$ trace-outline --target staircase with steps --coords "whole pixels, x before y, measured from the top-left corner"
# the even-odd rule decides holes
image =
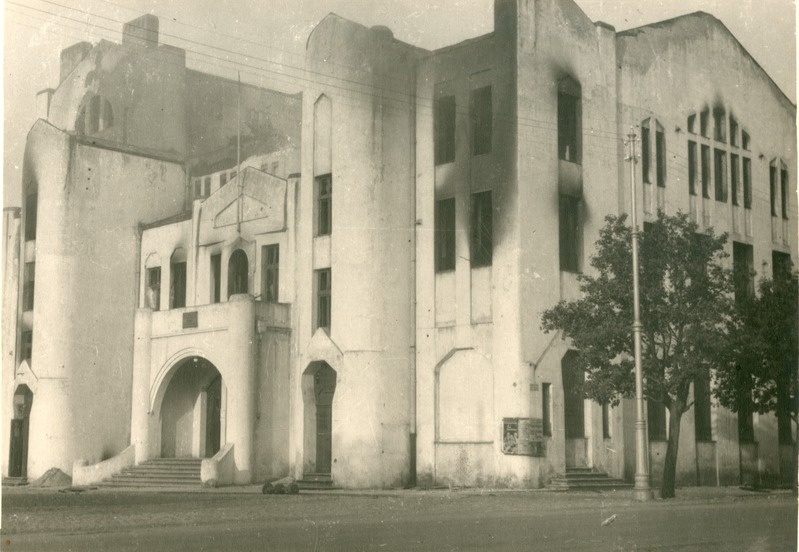
[[[300,489],[301,490],[327,490],[334,489],[332,478],[330,474],[306,473],[301,480],[296,482]]]
[[[152,459],[126,469],[103,481],[100,485],[107,487],[196,487],[201,485],[200,471],[201,459],[197,458],[162,458],[160,459]]]
[[[553,478],[548,486],[549,489],[565,491],[574,490],[619,490],[632,488],[632,484],[626,483],[620,479],[610,477],[607,473],[596,471],[590,468],[566,468],[566,472]]]

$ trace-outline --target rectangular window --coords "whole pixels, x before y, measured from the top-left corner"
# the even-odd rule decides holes
[[[561,91],[558,95],[558,123],[559,157],[562,160],[569,161],[575,163],[580,163],[581,159],[579,148],[580,120],[580,101],[579,97]]]
[[[710,182],[710,150],[709,146],[703,145],[701,147],[701,172],[702,194],[704,198],[710,198],[709,188]]]
[[[783,219],[788,219],[789,188],[789,183],[788,172],[786,169],[782,169],[780,173],[781,175],[781,213]]]
[[[730,156],[730,171],[731,179],[730,177],[731,189],[731,200],[733,205],[739,205],[740,175],[738,155],[732,154]]]
[[[267,245],[262,247],[261,256],[262,265],[261,269],[262,279],[262,300],[271,303],[277,303],[279,295],[279,244]]]
[[[228,174],[226,173],[221,173],[220,176],[220,188],[226,185],[226,184],[228,180]]]
[[[435,268],[436,272],[441,272],[455,269],[455,229],[456,219],[455,198],[437,200],[435,211]]]
[[[171,264],[170,302],[170,308],[182,308],[186,306],[186,261],[176,262]]]
[[[202,195],[202,180],[200,179],[194,179],[193,184],[193,192],[194,198],[200,198]]]
[[[689,194],[695,197],[696,193],[697,160],[697,144],[692,141],[688,141],[688,172]]]
[[[713,110],[714,124],[714,140],[721,142],[726,142],[726,118],[724,110],[721,108],[717,108]]]
[[[24,264],[23,289],[23,311],[29,311],[33,309],[34,305],[34,294],[35,272],[35,262],[29,262]]]
[[[747,132],[743,131],[742,132],[742,141],[741,141],[743,149],[748,151],[749,150],[749,146],[750,138]]]
[[[579,213],[580,199],[566,195],[560,195],[559,204],[559,238],[560,260],[560,271],[579,272],[580,228]]]
[[[722,150],[716,149],[714,151],[714,172],[715,194],[715,201],[726,202],[727,200],[728,189],[727,184],[727,175],[726,152]]]
[[[160,309],[161,277],[161,267],[154,267],[146,269],[146,306],[155,311],[161,310]]]
[[[778,251],[772,251],[772,279],[776,280],[780,279],[784,281],[789,280],[793,269],[793,264],[789,253]]]
[[[36,238],[38,199],[38,193],[31,193],[26,196],[25,209],[25,240],[28,241],[37,239]]]
[[[491,191],[483,192],[472,194],[471,199],[471,237],[470,241],[471,257],[471,265],[474,269],[476,267],[489,266],[492,264],[492,243],[493,235],[492,212],[492,195]]]
[[[729,129],[730,143],[733,147],[738,145],[738,141],[737,137],[738,133],[738,124],[736,119],[731,115],[729,117]]]
[[[692,134],[696,133],[695,127],[696,119],[696,114],[692,114],[690,115],[689,115],[687,120],[688,132]]]
[[[751,209],[752,205],[752,189],[751,166],[751,160],[748,158],[742,158],[743,188],[744,209]]]
[[[435,152],[434,153],[436,165],[454,162],[455,156],[456,103],[454,95],[439,97],[435,103],[434,123],[435,143]]]
[[[205,177],[204,181],[204,185],[203,196],[206,197],[210,195],[211,185],[211,178],[209,177]]]
[[[656,156],[657,186],[663,188],[666,184],[666,158],[665,133],[659,130],[656,133]]]
[[[552,436],[551,410],[551,383],[542,383],[542,418],[543,434],[546,436]]]
[[[21,335],[21,358],[31,364],[32,352],[32,339],[33,331],[23,331]]]
[[[317,176],[315,180],[316,185],[317,203],[317,228],[316,235],[319,236],[331,234],[332,226],[332,177],[330,173],[325,175]]]
[[[491,86],[487,86],[471,91],[470,99],[470,107],[472,127],[472,151],[473,155],[478,155],[492,152],[492,127],[493,123],[492,104],[492,90]]]
[[[611,439],[610,424],[610,406],[606,403],[602,404],[602,423],[603,439]]]
[[[708,378],[696,378],[694,381],[694,400],[695,422],[695,441],[712,441],[711,395],[710,394],[710,386]]]
[[[772,165],[769,170],[770,180],[770,196],[771,216],[777,216],[777,207],[776,203],[777,197],[777,168]]]
[[[211,299],[212,303],[219,303],[221,300],[221,253],[212,254],[210,258],[211,276]]]
[[[700,113],[700,134],[704,137],[708,137],[708,127],[709,111],[705,110]]]
[[[647,400],[647,417],[649,440],[667,440],[666,421],[666,408],[661,402],[650,399]]]
[[[641,132],[641,155],[643,179],[643,183],[651,183],[650,173],[651,169],[651,160],[650,151],[651,147],[650,134],[650,129],[647,127],[642,127]]]
[[[742,304],[754,297],[754,268],[753,245],[733,241],[733,268],[734,290],[735,299],[737,304]]]
[[[316,282],[316,328],[324,328],[329,331],[331,324],[331,269],[315,270]]]

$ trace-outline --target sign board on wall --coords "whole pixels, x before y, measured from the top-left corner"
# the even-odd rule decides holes
[[[543,420],[539,418],[503,418],[503,425],[502,429],[503,441],[503,453],[511,455],[522,455],[538,457],[546,457],[545,442],[543,432]]]

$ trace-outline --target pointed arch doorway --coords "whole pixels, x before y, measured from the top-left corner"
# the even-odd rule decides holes
[[[304,469],[305,473],[326,474],[331,474],[333,452],[332,434],[333,418],[333,401],[336,385],[336,372],[326,362],[313,362],[305,371],[302,378],[302,384],[304,403]]]
[[[27,457],[28,453],[29,421],[33,397],[33,393],[27,385],[22,384],[16,390],[13,397],[13,418],[11,422],[11,431],[9,447],[9,458],[8,477],[27,477]]]

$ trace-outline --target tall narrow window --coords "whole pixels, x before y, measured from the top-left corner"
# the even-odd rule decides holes
[[[551,407],[551,383],[543,383],[541,387],[542,391],[542,418],[543,434],[546,436],[552,436]]]
[[[703,145],[701,147],[701,172],[702,194],[704,198],[710,198],[710,193],[709,189],[710,183],[710,150],[709,146]]]
[[[750,142],[750,138],[748,133],[742,130],[742,134],[741,145],[743,149],[748,151],[749,150]]]
[[[777,216],[777,168],[773,161],[769,169],[770,181],[770,200],[771,216]]]
[[[455,269],[455,227],[456,221],[455,198],[449,198],[436,201],[435,218],[435,268],[436,272],[441,272]]]
[[[692,141],[688,141],[688,172],[689,194],[695,197],[696,193],[697,159],[697,144]]]
[[[751,160],[748,158],[742,158],[743,188],[744,209],[751,209],[752,205],[752,188],[751,165]]]
[[[666,440],[667,436],[666,425],[666,411],[665,406],[661,402],[649,399],[647,401],[647,412],[648,432],[650,440]]]
[[[210,176],[206,177],[205,176],[204,183],[203,196],[207,198],[210,194],[211,186],[211,180]]]
[[[650,175],[651,169],[651,146],[649,122],[648,120],[642,124],[641,133],[641,155],[643,179],[643,183],[651,183],[651,179]]]
[[[738,129],[739,129],[737,121],[730,113],[729,120],[729,141],[732,146],[738,146]]]
[[[487,86],[471,91],[470,102],[470,106],[472,126],[472,151],[473,155],[478,155],[492,152],[492,127],[493,123],[492,108],[492,90],[491,86]]]
[[[742,243],[733,241],[733,268],[734,292],[736,303],[742,304],[754,297],[754,266],[753,245]]]
[[[26,196],[25,207],[25,241],[36,240],[38,200],[38,192],[30,193]]]
[[[263,246],[261,252],[261,258],[262,264],[261,268],[262,280],[261,292],[263,301],[271,303],[277,303],[279,295],[279,245],[277,244]]]
[[[788,171],[783,167],[780,172],[781,177],[780,181],[781,183],[781,213],[783,219],[788,219],[789,189],[789,184]]]
[[[610,418],[610,407],[608,403],[604,403],[601,405],[602,411],[602,423],[603,439],[611,439]]]
[[[712,441],[712,428],[711,405],[709,378],[706,377],[702,378],[697,377],[694,381],[694,399],[695,421],[695,441]]]
[[[714,149],[714,172],[715,194],[715,201],[726,202],[727,200],[727,178],[726,153],[724,150]]]
[[[221,300],[221,253],[212,254],[210,258],[211,278],[211,299],[212,303],[219,303]]]
[[[202,195],[202,181],[200,178],[196,178],[192,180],[193,184],[193,196],[196,200],[196,198],[200,198]]]
[[[696,114],[692,114],[688,116],[687,121],[688,132],[692,134],[696,134]]]
[[[455,140],[456,118],[456,104],[454,95],[449,95],[438,98],[435,103],[434,123],[435,143],[435,152],[434,153],[436,165],[453,162],[455,159]]]
[[[580,85],[571,79],[566,78],[559,81],[558,98],[558,131],[559,159],[581,164],[581,92]]]
[[[237,294],[244,294],[249,293],[249,262],[246,254],[242,249],[237,249],[231,254],[228,265],[228,297]]]
[[[579,214],[580,199],[574,197],[561,194],[559,200],[559,233],[560,267],[561,271],[575,272],[579,272],[579,256],[581,232]]]
[[[700,134],[704,137],[708,137],[708,129],[709,111],[710,110],[706,109],[700,112]]]
[[[228,172],[224,172],[220,174],[220,188],[225,186],[228,180]]]
[[[170,308],[182,308],[186,306],[186,260],[185,251],[179,248],[172,256],[170,266],[171,277],[170,280]]]
[[[491,191],[483,192],[472,194],[471,199],[471,265],[474,269],[476,267],[489,266],[492,264],[492,245],[493,234],[492,211],[492,196]]]
[[[146,268],[146,303],[148,307],[154,311],[160,310],[161,280],[161,266]]]
[[[656,130],[656,141],[655,145],[656,153],[656,181],[658,187],[665,187],[666,183],[666,153],[665,134],[661,126],[658,123]]]
[[[324,328],[329,330],[331,325],[331,300],[332,278],[330,269],[315,270],[316,288],[316,328]]]
[[[332,176],[329,174],[315,177],[317,200],[317,218],[316,222],[317,228],[316,235],[319,236],[331,234],[332,226]]]
[[[740,202],[739,200],[740,180],[739,157],[735,154],[730,154],[730,171],[731,179],[730,177],[731,189],[731,200],[732,204],[738,206]]]
[[[32,354],[32,343],[33,331],[23,331],[21,335],[21,358],[31,364]]]
[[[33,309],[34,305],[34,295],[35,273],[35,262],[28,262],[24,264],[23,287],[23,311],[29,311]]]
[[[718,107],[713,109],[714,127],[714,140],[721,142],[726,142],[726,119],[725,112],[723,108]]]

